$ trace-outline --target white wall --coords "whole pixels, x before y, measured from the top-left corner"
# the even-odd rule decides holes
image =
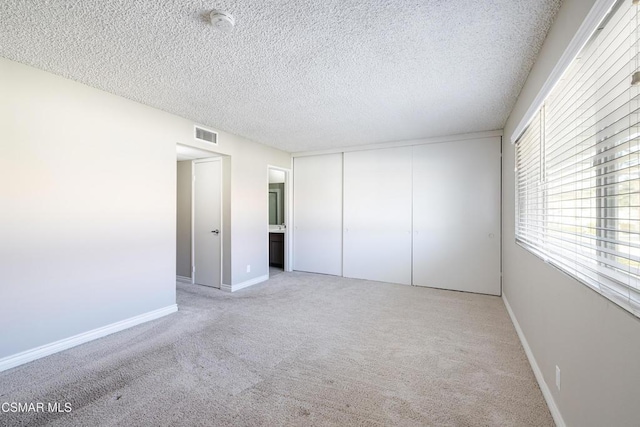
[[[176,142],[207,149],[206,144],[193,141],[193,122],[30,67],[0,58],[0,226],[0,325],[0,358],[65,338],[175,303],[176,247]],[[229,217],[225,222],[231,229],[231,239],[224,244],[231,249],[231,280],[234,284],[268,274],[268,236],[265,225],[268,217],[267,164],[290,168],[290,154],[220,131],[217,151],[231,156],[229,167],[231,203]],[[246,273],[246,264],[252,264],[251,273]]]
[[[0,183],[0,282],[0,358],[157,309],[175,304],[175,197],[176,171],[175,134],[164,123],[168,115],[140,105],[23,65],[0,59]]]
[[[284,168],[291,168],[290,154],[231,135],[227,139],[230,143],[224,154],[231,154],[231,220],[232,284],[236,285],[255,278],[264,276],[269,274],[268,255],[268,165]],[[247,265],[251,265],[251,272],[246,271]]]
[[[269,184],[277,184],[284,183],[285,181],[285,173],[286,172],[273,169],[268,170],[269,178]]]
[[[514,146],[510,144],[511,134],[592,6],[595,0],[565,0],[545,43],[505,127],[503,143],[503,292],[513,311],[563,418],[568,426],[637,426],[640,396],[640,319],[636,318],[577,281],[567,276],[515,244],[515,207]],[[561,391],[555,388],[555,365],[561,368],[562,376]]]

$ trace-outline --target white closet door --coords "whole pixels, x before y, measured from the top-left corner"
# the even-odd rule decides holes
[[[411,285],[411,147],[395,148],[344,153],[344,243],[343,276],[348,277],[374,280]]]
[[[342,153],[304,157],[299,157],[294,159],[294,270],[335,275],[342,275]]]
[[[413,160],[413,222],[414,226],[413,245],[413,285],[423,286],[496,295],[500,295],[500,193],[501,183],[500,138],[485,139],[415,146]]]

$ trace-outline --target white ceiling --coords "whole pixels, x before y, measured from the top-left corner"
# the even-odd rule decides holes
[[[4,0],[0,4],[0,56],[31,65],[249,139],[292,152],[502,129],[562,0],[368,0],[235,0],[202,1],[198,0],[44,0],[40,1]],[[230,35],[214,31],[208,21],[208,12],[214,7],[234,14],[237,26]]]

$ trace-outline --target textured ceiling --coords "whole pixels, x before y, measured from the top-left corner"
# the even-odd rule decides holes
[[[219,0],[214,2],[195,0],[3,0],[0,4],[0,56],[34,66],[234,134],[292,152],[429,137],[502,128],[562,0],[368,0],[271,0]],[[229,34],[214,31],[208,21],[208,12],[214,8],[233,13],[237,28]]]

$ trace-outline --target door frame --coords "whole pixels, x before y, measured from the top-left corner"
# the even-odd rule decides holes
[[[220,189],[220,198],[219,202],[220,214],[219,240],[220,248],[220,262],[219,267],[220,281],[220,285],[218,289],[222,289],[223,277],[223,266],[224,248],[223,244],[224,236],[224,221],[223,216],[224,212],[223,205],[223,192],[224,188],[222,180],[223,180],[223,166],[221,157],[213,157],[208,158],[192,160],[191,205],[191,283],[195,285],[195,207],[196,203],[195,192],[195,164],[199,163],[216,162],[220,162],[220,177],[219,181]]]
[[[269,171],[274,170],[284,172],[285,176],[285,181],[284,186],[285,190],[283,220],[285,224],[284,237],[284,272],[291,272],[293,264],[292,261],[292,251],[293,247],[292,243],[293,239],[292,226],[293,214],[292,191],[293,193],[292,168],[285,168],[268,164],[266,172],[266,182],[267,194],[268,196],[269,180]],[[268,221],[268,211],[267,214],[267,227],[269,226]]]

